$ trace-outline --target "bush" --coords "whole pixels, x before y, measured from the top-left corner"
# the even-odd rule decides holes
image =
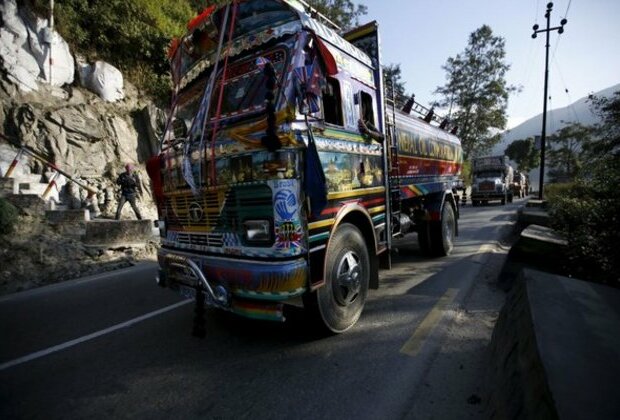
[[[567,254],[571,271],[574,276],[587,280],[603,283],[615,286],[620,286],[620,248],[617,243],[620,236],[620,216],[618,212],[620,205],[620,196],[616,191],[609,192],[601,191],[593,179],[571,184],[565,184],[551,189],[551,193],[548,197],[554,228],[562,232],[566,237],[569,243]]]
[[[13,232],[18,219],[18,210],[10,203],[6,200],[0,197],[0,235],[9,234]]]
[[[545,197],[548,201],[553,202],[560,198],[569,196],[570,195],[579,196],[580,194],[576,191],[579,187],[577,183],[572,182],[570,183],[558,183],[546,184],[544,187],[544,193]]]

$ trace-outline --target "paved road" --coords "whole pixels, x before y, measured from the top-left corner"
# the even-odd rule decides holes
[[[479,417],[480,406],[466,404],[467,396],[480,389],[482,354],[493,320],[484,334],[464,321],[474,316],[497,310],[497,299],[491,306],[483,295],[488,292],[487,281],[497,272],[497,241],[506,233],[519,203],[505,206],[463,207],[459,235],[453,255],[439,260],[421,257],[416,243],[400,242],[392,270],[381,272],[382,287],[372,292],[361,319],[350,332],[325,338],[309,330],[303,315],[293,308],[285,324],[248,321],[223,312],[207,311],[207,338],[201,341],[190,336],[193,312],[192,303],[154,285],[155,266],[149,263],[128,269],[14,295],[0,299],[0,418],[181,418],[404,418]]]

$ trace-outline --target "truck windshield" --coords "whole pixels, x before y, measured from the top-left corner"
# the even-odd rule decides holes
[[[239,61],[228,68],[224,87],[224,91],[221,112],[221,116],[226,116],[232,113],[240,113],[264,108],[265,96],[267,91],[266,78],[264,72],[264,68],[256,65],[256,58],[251,58],[245,60]],[[279,49],[262,56],[272,64],[276,72],[278,83],[279,85],[282,78],[282,74],[286,59],[286,53],[284,49]],[[210,117],[214,118],[217,107],[218,93],[221,82],[221,74],[216,83],[216,88],[212,99]]]
[[[224,118],[245,113],[262,110],[265,105],[265,95],[267,91],[266,79],[262,67],[256,65],[256,57],[240,60],[227,67],[220,118]],[[188,128],[198,112],[210,74],[206,71],[202,76],[180,92],[177,105],[176,118],[183,120]],[[288,54],[284,48],[279,48],[262,56],[272,64],[276,72],[277,86],[281,85]],[[217,111],[217,105],[221,80],[221,72],[212,90],[209,116],[213,119]]]
[[[224,90],[220,116],[222,118],[263,109],[267,87],[263,68],[256,65],[256,57],[240,60],[228,66],[226,79],[224,85]],[[203,95],[210,75],[206,71],[201,77],[181,92],[178,99],[176,118],[184,120],[188,128],[198,112]],[[272,64],[276,72],[277,86],[281,85],[284,70],[287,59],[287,53],[285,49],[279,48],[262,56]],[[216,114],[221,83],[221,73],[216,82],[211,96],[210,115],[212,120]]]
[[[479,171],[475,173],[475,176],[479,178],[500,178],[504,175],[499,171],[494,171],[488,170],[486,171]]]

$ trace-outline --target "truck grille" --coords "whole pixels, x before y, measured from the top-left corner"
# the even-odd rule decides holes
[[[479,184],[479,190],[482,191],[494,191],[495,189],[495,184],[492,182],[483,182]]]
[[[223,234],[214,233],[212,234],[199,234],[179,233],[177,237],[177,242],[184,245],[194,246],[223,247]]]
[[[242,234],[242,222],[249,218],[269,218],[273,217],[272,193],[270,188],[266,185],[232,187],[226,190],[203,192],[200,197],[195,197],[191,192],[175,195],[169,195],[165,197],[163,211],[166,216],[167,226],[171,229],[177,231],[174,241],[186,245],[222,247],[226,233]]]

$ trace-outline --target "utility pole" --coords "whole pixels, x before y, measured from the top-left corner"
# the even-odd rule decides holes
[[[542,122],[541,145],[540,171],[539,188],[539,199],[543,200],[543,188],[545,165],[546,124],[547,104],[549,68],[549,49],[550,45],[549,40],[551,31],[557,30],[560,35],[564,32],[564,26],[567,22],[567,19],[562,19],[560,23],[561,26],[550,28],[550,17],[553,5],[550,1],[547,5],[547,9],[545,14],[546,22],[546,29],[539,29],[539,25],[535,24],[533,27],[533,31],[532,38],[536,38],[538,33],[545,32],[546,38],[545,74],[544,85],[544,97]]]

